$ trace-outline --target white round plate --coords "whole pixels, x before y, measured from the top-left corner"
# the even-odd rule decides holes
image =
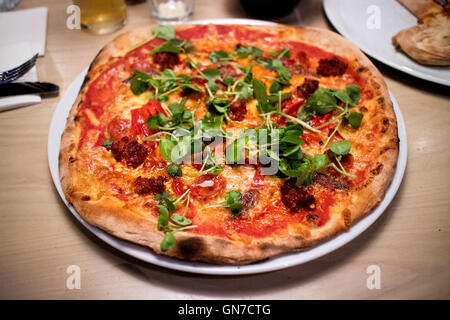
[[[129,255],[144,261],[166,268],[182,271],[203,274],[226,275],[235,275],[254,274],[278,270],[298,265],[313,260],[339,248],[356,237],[376,221],[393,199],[401,183],[406,166],[407,158],[407,148],[406,131],[402,115],[395,98],[391,95],[397,119],[400,143],[398,163],[393,180],[380,204],[368,215],[356,224],[348,231],[318,246],[303,252],[276,256],[262,262],[243,266],[223,266],[184,261],[155,254],[147,248],[115,237],[104,231],[89,224],[79,214],[66,200],[60,183],[58,165],[58,158],[60,146],[60,139],[65,127],[67,117],[80,89],[86,73],[86,68],[71,84],[60,100],[53,116],[50,127],[48,141],[48,157],[51,174],[57,190],[63,201],[78,221],[99,238],[115,248]],[[202,23],[254,24],[252,20],[224,19],[220,20],[200,21]]]
[[[419,64],[404,54],[396,50],[392,43],[391,38],[400,31],[413,26],[417,24],[417,18],[398,2],[394,0],[324,0],[323,4],[326,15],[337,31],[354,43],[363,51],[374,58],[394,68],[419,78],[448,86],[450,86],[450,67],[426,66]],[[379,25],[372,19],[376,19],[379,17]]]

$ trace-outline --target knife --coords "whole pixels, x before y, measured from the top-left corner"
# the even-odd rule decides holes
[[[58,95],[59,91],[59,86],[51,83],[41,82],[19,82],[15,83],[8,83],[0,85],[0,97],[20,95],[29,94],[39,94],[44,96],[49,95]]]

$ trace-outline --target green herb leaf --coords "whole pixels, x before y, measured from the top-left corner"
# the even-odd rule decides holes
[[[134,75],[130,83],[130,88],[134,95],[139,95],[149,88],[149,81],[151,78],[150,76],[144,73],[137,70],[134,70]]]
[[[311,162],[311,169],[315,171],[327,167],[329,160],[328,156],[325,154],[318,154],[314,156]]]
[[[168,166],[167,169],[168,174],[174,177],[181,177],[182,175],[182,170],[180,165],[178,164],[172,164]]]
[[[215,51],[210,53],[209,58],[212,61],[210,62],[216,63],[222,61],[227,61],[231,60],[231,58],[230,54],[224,51],[220,50],[221,51]]]
[[[175,213],[171,215],[171,220],[177,224],[181,226],[186,226],[192,224],[192,221],[184,216],[182,216],[176,213]]]
[[[346,118],[350,124],[354,129],[358,129],[360,126],[363,118],[363,114],[355,111],[350,111],[350,112],[347,116],[346,114]]]
[[[163,39],[166,40],[170,40],[175,38],[175,29],[173,26],[167,25],[158,25],[154,27],[153,26],[152,31],[153,35],[157,38]]]
[[[312,112],[316,114],[323,115],[329,112],[334,110],[337,106],[337,102],[335,97],[329,89],[324,88],[320,88],[316,90],[306,102],[304,106],[305,110]]]
[[[251,59],[255,59],[258,57],[262,56],[263,52],[262,50],[256,47],[252,46],[250,46],[246,47],[240,44],[238,44],[234,49],[233,54],[239,58],[245,58],[250,56]]]
[[[157,205],[159,213],[158,224],[157,228],[160,230],[168,225],[169,212],[167,208],[165,206],[161,205]]]
[[[343,155],[348,154],[351,150],[351,145],[350,141],[346,140],[342,140],[337,142],[329,144],[328,148],[335,154],[338,155]]]
[[[220,74],[220,70],[216,68],[206,68],[203,72],[204,75],[208,81],[207,85],[209,89],[212,93],[215,93],[218,89],[218,85],[217,87],[216,80],[219,78]]]
[[[242,195],[239,191],[235,190],[232,190],[228,192],[225,197],[225,200],[227,204],[232,204],[238,202],[242,199]]]
[[[176,239],[172,232],[166,232],[164,237],[160,245],[161,250],[164,251],[170,250],[170,249],[174,247],[176,243]]]
[[[113,145],[113,140],[109,139],[110,140],[105,140],[102,145],[104,148],[108,148],[111,147],[112,143]]]
[[[356,85],[352,84],[348,84],[346,87],[346,91],[351,100],[350,104],[353,106],[357,105],[359,103],[360,97],[360,87],[359,87]]]
[[[202,92],[202,89],[199,87],[193,84],[183,83],[182,82],[179,86],[183,91],[188,92]]]
[[[266,87],[265,83],[258,79],[254,78],[252,81],[254,95],[258,102],[258,103],[263,104],[267,103],[268,99],[267,90],[266,92]]]
[[[191,52],[195,50],[195,48],[191,42],[187,40],[174,39],[170,39],[165,42],[151,51],[150,54],[158,53],[159,52],[163,52],[178,53],[183,52],[187,53]]]

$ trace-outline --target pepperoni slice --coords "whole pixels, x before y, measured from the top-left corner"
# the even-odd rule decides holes
[[[184,194],[189,188],[189,187],[185,185],[181,179],[177,178],[173,178],[172,181],[171,187],[176,196],[178,196],[178,197]]]
[[[216,196],[223,192],[226,186],[226,182],[224,178],[219,175],[209,174],[205,174],[198,177],[191,186],[191,193],[194,198],[201,199],[208,199]]]
[[[131,129],[133,138],[139,137],[145,137],[151,134],[151,130],[147,126],[146,122],[149,116],[153,116],[159,113],[162,113],[167,116],[166,112],[162,107],[159,101],[155,100],[151,100],[140,108],[131,110],[132,119],[131,120]]]
[[[114,117],[110,122],[107,127],[107,130],[110,134],[113,141],[117,141],[121,139],[123,136],[127,136],[129,135],[129,131],[131,127],[131,123],[130,122],[119,117]]]

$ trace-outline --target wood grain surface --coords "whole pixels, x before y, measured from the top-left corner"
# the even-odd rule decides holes
[[[44,0],[22,0],[16,10],[42,6],[49,7],[46,55],[38,59],[37,66],[40,80],[59,84],[62,92],[60,97],[44,99],[41,104],[0,113],[0,299],[216,299],[383,299],[450,299],[450,270],[449,266],[450,242],[450,107],[449,88],[417,79],[375,62],[385,77],[390,89],[398,101],[405,119],[408,136],[408,163],[404,179],[396,197],[380,219],[358,238],[334,252],[304,265],[266,274],[235,277],[203,276],[171,271],[130,258],[100,241],[75,220],[58,196],[50,176],[47,158],[47,137],[52,114],[63,92],[103,46],[121,32],[139,26],[153,23],[147,3],[128,5],[128,21],[123,29],[105,36],[96,36],[80,30],[68,30],[66,25],[68,1]],[[197,0],[193,19],[228,18],[248,18],[237,0]],[[303,0],[291,15],[276,22],[293,25],[301,24],[332,29],[323,12],[321,1]],[[75,264],[81,268],[81,289],[70,290],[66,287],[67,267]],[[370,290],[366,287],[367,269],[371,265],[378,265],[381,271],[381,288]]]

